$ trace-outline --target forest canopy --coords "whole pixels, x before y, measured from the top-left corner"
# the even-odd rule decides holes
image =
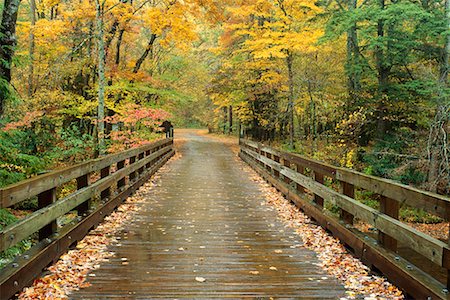
[[[5,0],[1,2],[0,53],[0,187],[51,168],[140,145],[159,137],[158,125],[169,118],[177,127],[208,127],[211,131],[238,132],[257,140],[273,143],[290,150],[338,165],[397,180],[442,193],[450,193],[449,142],[448,138],[450,107],[448,77],[450,0],[370,0],[226,0],[173,0],[169,1],[119,0]]]

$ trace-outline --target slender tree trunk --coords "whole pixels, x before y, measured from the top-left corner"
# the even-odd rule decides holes
[[[115,20],[112,25],[107,35],[106,34],[105,49],[105,58],[109,53],[109,49],[112,42],[119,26],[119,22],[116,20]]]
[[[98,114],[97,118],[98,126],[98,140],[99,154],[102,155],[105,153],[105,120],[104,122],[105,114],[105,52],[104,35],[103,12],[104,7],[100,2],[100,0],[96,0],[96,17],[97,25],[98,65],[98,75],[99,79],[98,84]]]
[[[29,54],[30,62],[29,66],[28,83],[28,96],[31,97],[34,91],[34,85],[33,87],[34,77],[34,60],[35,44],[34,27],[36,23],[36,4],[35,0],[30,0],[30,11],[31,27],[29,37]]]
[[[223,107],[223,134],[226,134],[227,118],[227,107],[225,107],[227,106]]]
[[[229,125],[229,133],[230,135],[233,131],[233,108],[230,104],[229,109],[229,119],[228,117]]]
[[[4,4],[1,23],[0,26],[0,119],[4,112],[6,101],[9,97],[10,93],[9,94],[10,89],[9,85],[11,81],[11,70],[15,47],[17,43],[16,34],[16,26],[18,11],[20,3],[20,0],[4,0]]]
[[[360,90],[360,71],[359,46],[357,32],[356,22],[354,22],[347,32],[347,60],[346,65],[348,80],[348,93],[353,105],[357,102]],[[348,8],[350,12],[354,11],[357,7],[357,0],[349,0],[348,4]]]
[[[312,90],[311,82],[312,81],[308,80],[308,92],[310,99],[310,112],[311,116],[310,133],[312,137],[312,153],[316,152],[317,147],[316,146],[317,134],[316,105],[313,95]]]
[[[123,40],[123,36],[125,31],[124,29],[121,29],[118,36],[116,47],[116,52],[115,63],[117,67],[120,63],[121,45]]]
[[[134,70],[133,68],[133,73],[137,73],[140,69],[143,63],[150,53],[152,57],[153,55],[153,46],[157,36],[156,34],[151,34],[151,36],[148,44],[144,52],[138,60],[135,65]]]
[[[389,72],[389,67],[387,66],[386,55],[389,54],[384,52],[383,46],[377,46],[375,50],[375,56],[377,72],[378,82],[378,102],[376,115],[377,117],[377,137],[382,138],[386,132],[387,128],[386,111],[386,101],[388,101],[387,96]],[[384,32],[384,19],[379,19],[377,26],[378,43],[382,45],[384,42],[385,33]],[[379,5],[382,10],[386,9],[385,8],[385,0],[378,0]]]
[[[294,129],[295,131],[294,122],[294,90],[293,59],[293,55],[291,51],[288,51],[286,59],[286,62],[288,70],[288,85],[289,89],[288,100],[288,108],[289,130],[289,144],[290,148],[294,148]]]

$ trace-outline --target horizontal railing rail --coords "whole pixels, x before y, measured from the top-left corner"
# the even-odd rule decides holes
[[[382,272],[406,291],[417,298],[437,297],[448,300],[449,283],[440,281],[432,274],[428,274],[413,265],[398,253],[398,245],[409,248],[448,273],[450,268],[449,244],[417,230],[399,220],[399,210],[404,205],[420,209],[449,221],[450,198],[444,196],[424,191],[386,179],[379,178],[344,168],[336,167],[298,155],[280,151],[253,141],[240,139],[241,148],[240,157],[255,169],[322,226],[329,230],[354,251],[356,255],[368,260],[369,264]],[[378,195],[380,209],[374,209],[355,199],[355,189],[366,190]],[[374,227],[377,236],[372,238],[353,227],[355,218]],[[338,217],[324,212],[324,206],[327,201],[341,210]],[[331,184],[325,184],[327,176],[331,182],[339,183],[339,191]]]
[[[34,236],[37,242],[30,250],[0,271],[0,299],[8,299],[22,288],[27,285],[50,263],[54,261],[72,245],[84,237],[91,228],[96,225],[135,190],[144,183],[153,174],[174,154],[173,138],[161,140],[141,147],[128,150],[34,177],[7,187],[0,189],[0,208],[7,208],[33,198],[37,198],[38,209],[14,223],[0,230],[0,251],[4,251],[24,240]],[[78,216],[74,221],[63,227],[58,227],[57,219],[75,210]],[[58,199],[57,189],[76,180],[76,189],[65,196]]]

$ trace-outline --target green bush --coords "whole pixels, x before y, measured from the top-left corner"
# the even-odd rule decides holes
[[[27,239],[20,242],[16,245],[0,253],[0,268],[2,268],[11,261],[18,255],[29,249],[31,247],[32,243],[30,239]],[[6,209],[0,209],[0,230],[13,223],[17,221],[18,219]]]

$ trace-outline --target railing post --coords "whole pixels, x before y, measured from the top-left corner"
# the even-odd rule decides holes
[[[316,171],[314,171],[314,180],[319,183],[322,184],[324,183],[324,178],[323,174],[319,173]],[[314,202],[319,205],[319,206],[323,208],[324,204],[324,199],[318,195],[316,194],[314,194]]]
[[[272,154],[272,160],[278,163],[280,163],[280,157],[274,154]],[[278,172],[276,169],[273,169],[273,173],[276,178],[279,178],[280,176],[279,170]]]
[[[340,181],[340,187],[339,192],[351,198],[354,198],[355,192],[354,185],[350,184],[346,182]],[[352,214],[346,211],[341,208],[340,216],[343,221],[347,224],[353,225],[354,217]]]
[[[129,175],[129,181],[132,182],[133,182],[136,177],[136,172],[131,172]],[[134,156],[129,158],[129,165],[131,165],[135,163],[136,161],[136,156]]]
[[[295,171],[299,173],[300,174],[304,174],[305,170],[303,166],[297,163],[295,165]],[[305,192],[305,190],[303,186],[297,183],[296,184],[296,189],[302,196]]]
[[[282,160],[283,162],[283,166],[290,169],[291,167],[291,162],[287,159],[283,157]],[[291,185],[292,180],[285,176],[283,176],[284,182],[289,185],[290,183]]]
[[[399,204],[398,202],[394,200],[381,195],[380,196],[380,212],[381,212],[395,219],[398,219],[399,215]],[[378,234],[378,239],[381,244],[386,248],[395,252],[397,251],[397,240],[384,233],[380,231]]]
[[[145,157],[149,156],[151,154],[151,150],[147,150],[145,153]],[[146,169],[149,169],[151,166],[151,162],[148,162],[145,166]]]
[[[77,190],[79,190],[86,187],[90,185],[90,175],[89,173],[79,177],[76,179],[77,183]],[[91,199],[88,199],[77,207],[76,209],[79,216],[81,216],[85,214],[91,207],[92,202]]]
[[[109,187],[107,188],[101,192],[100,196],[101,200],[103,200],[109,197],[111,193],[111,188]],[[110,166],[101,169],[100,173],[100,177],[103,178],[104,178],[110,175]]]
[[[56,187],[51,189],[43,192],[38,195],[38,207],[39,209],[44,208],[50,205],[56,201]],[[57,232],[57,220],[55,219],[45,226],[39,230],[39,239],[40,241],[45,239]]]
[[[146,166],[142,166],[142,167],[138,169],[138,176],[140,177],[144,171],[144,167]],[[138,160],[142,160],[144,158],[144,154],[146,153],[143,152],[138,155]]]
[[[119,180],[118,179],[117,185],[117,189],[120,191],[122,191],[123,188],[126,184],[126,177],[124,177]],[[125,166],[125,160],[124,160],[117,162],[117,170],[123,169]]]

